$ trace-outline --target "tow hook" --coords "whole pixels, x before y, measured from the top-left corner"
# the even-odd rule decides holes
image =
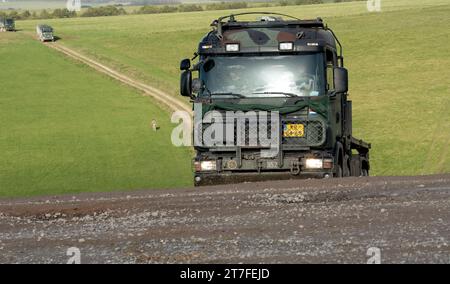
[[[290,172],[291,170],[291,175],[295,175],[295,176],[299,175],[301,171],[300,168],[300,163],[298,162],[293,162],[291,166]]]
[[[263,161],[261,160],[257,160],[257,169],[258,173],[261,173],[261,171],[263,167]]]

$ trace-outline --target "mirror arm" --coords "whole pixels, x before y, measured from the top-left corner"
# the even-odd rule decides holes
[[[333,90],[332,91],[328,91],[328,96],[331,96],[329,97],[333,98],[337,96],[337,92]]]

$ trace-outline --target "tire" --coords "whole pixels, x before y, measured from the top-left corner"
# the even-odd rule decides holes
[[[336,170],[334,176],[336,178],[341,178],[343,177],[343,173],[342,168],[340,165],[336,165]]]
[[[343,170],[343,177],[350,177],[351,175],[350,167],[349,162],[349,158],[347,155],[344,159],[343,167],[342,172]]]
[[[369,173],[367,169],[362,169],[361,172],[361,176],[364,177],[368,177],[369,175]]]

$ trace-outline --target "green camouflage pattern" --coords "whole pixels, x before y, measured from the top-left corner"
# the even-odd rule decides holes
[[[297,33],[300,32],[296,29],[289,29],[261,28],[250,28],[252,29],[232,30],[228,30],[223,33],[223,44],[236,43],[240,44],[244,47],[259,47],[263,46],[270,47],[276,47],[281,42],[295,42],[297,39]]]

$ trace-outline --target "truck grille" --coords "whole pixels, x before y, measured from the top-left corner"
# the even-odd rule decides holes
[[[326,126],[323,120],[319,118],[309,119],[304,118],[294,119],[283,119],[281,121],[282,125],[279,126],[280,135],[281,137],[282,128],[284,123],[302,123],[305,127],[305,136],[301,138],[290,138],[282,137],[281,142],[284,149],[288,149],[298,147],[315,147],[323,145],[326,139]],[[258,131],[261,131],[268,139],[272,139],[272,124],[269,119],[263,126],[258,122],[258,128],[251,128],[247,120],[245,124],[245,145],[259,147],[259,139],[256,139],[257,145],[250,145],[251,139],[252,138],[258,137]],[[198,136],[203,135],[205,131],[211,124],[203,123],[198,132]],[[235,123],[234,128],[234,136],[232,146],[238,145],[237,125]],[[223,140],[223,147],[227,144],[225,136]],[[225,125],[224,127],[224,137],[225,135]],[[215,145],[218,146],[222,146],[222,145]]]
[[[243,143],[239,143],[238,138],[238,128],[236,124],[234,126],[233,136],[232,141],[228,142],[230,146],[241,145],[257,147],[261,146],[260,143],[258,134],[260,130],[264,135],[266,139],[272,139],[272,126],[270,121],[263,125],[258,124],[258,127],[250,127],[250,123],[246,120],[245,127],[245,131],[243,134],[241,139],[244,139]],[[212,124],[202,123],[202,129],[198,133],[202,137],[206,130]],[[223,131],[224,135],[223,144],[225,147],[226,143],[226,139],[225,135],[226,131],[226,127],[225,125]],[[252,142],[252,144],[249,143]],[[215,145],[218,146],[220,145]]]
[[[306,121],[298,121],[305,125],[305,136],[301,138],[288,138],[282,137],[282,145],[293,146],[301,146],[308,147],[321,146],[325,142],[326,138],[326,128],[324,123],[320,120],[310,120]]]

